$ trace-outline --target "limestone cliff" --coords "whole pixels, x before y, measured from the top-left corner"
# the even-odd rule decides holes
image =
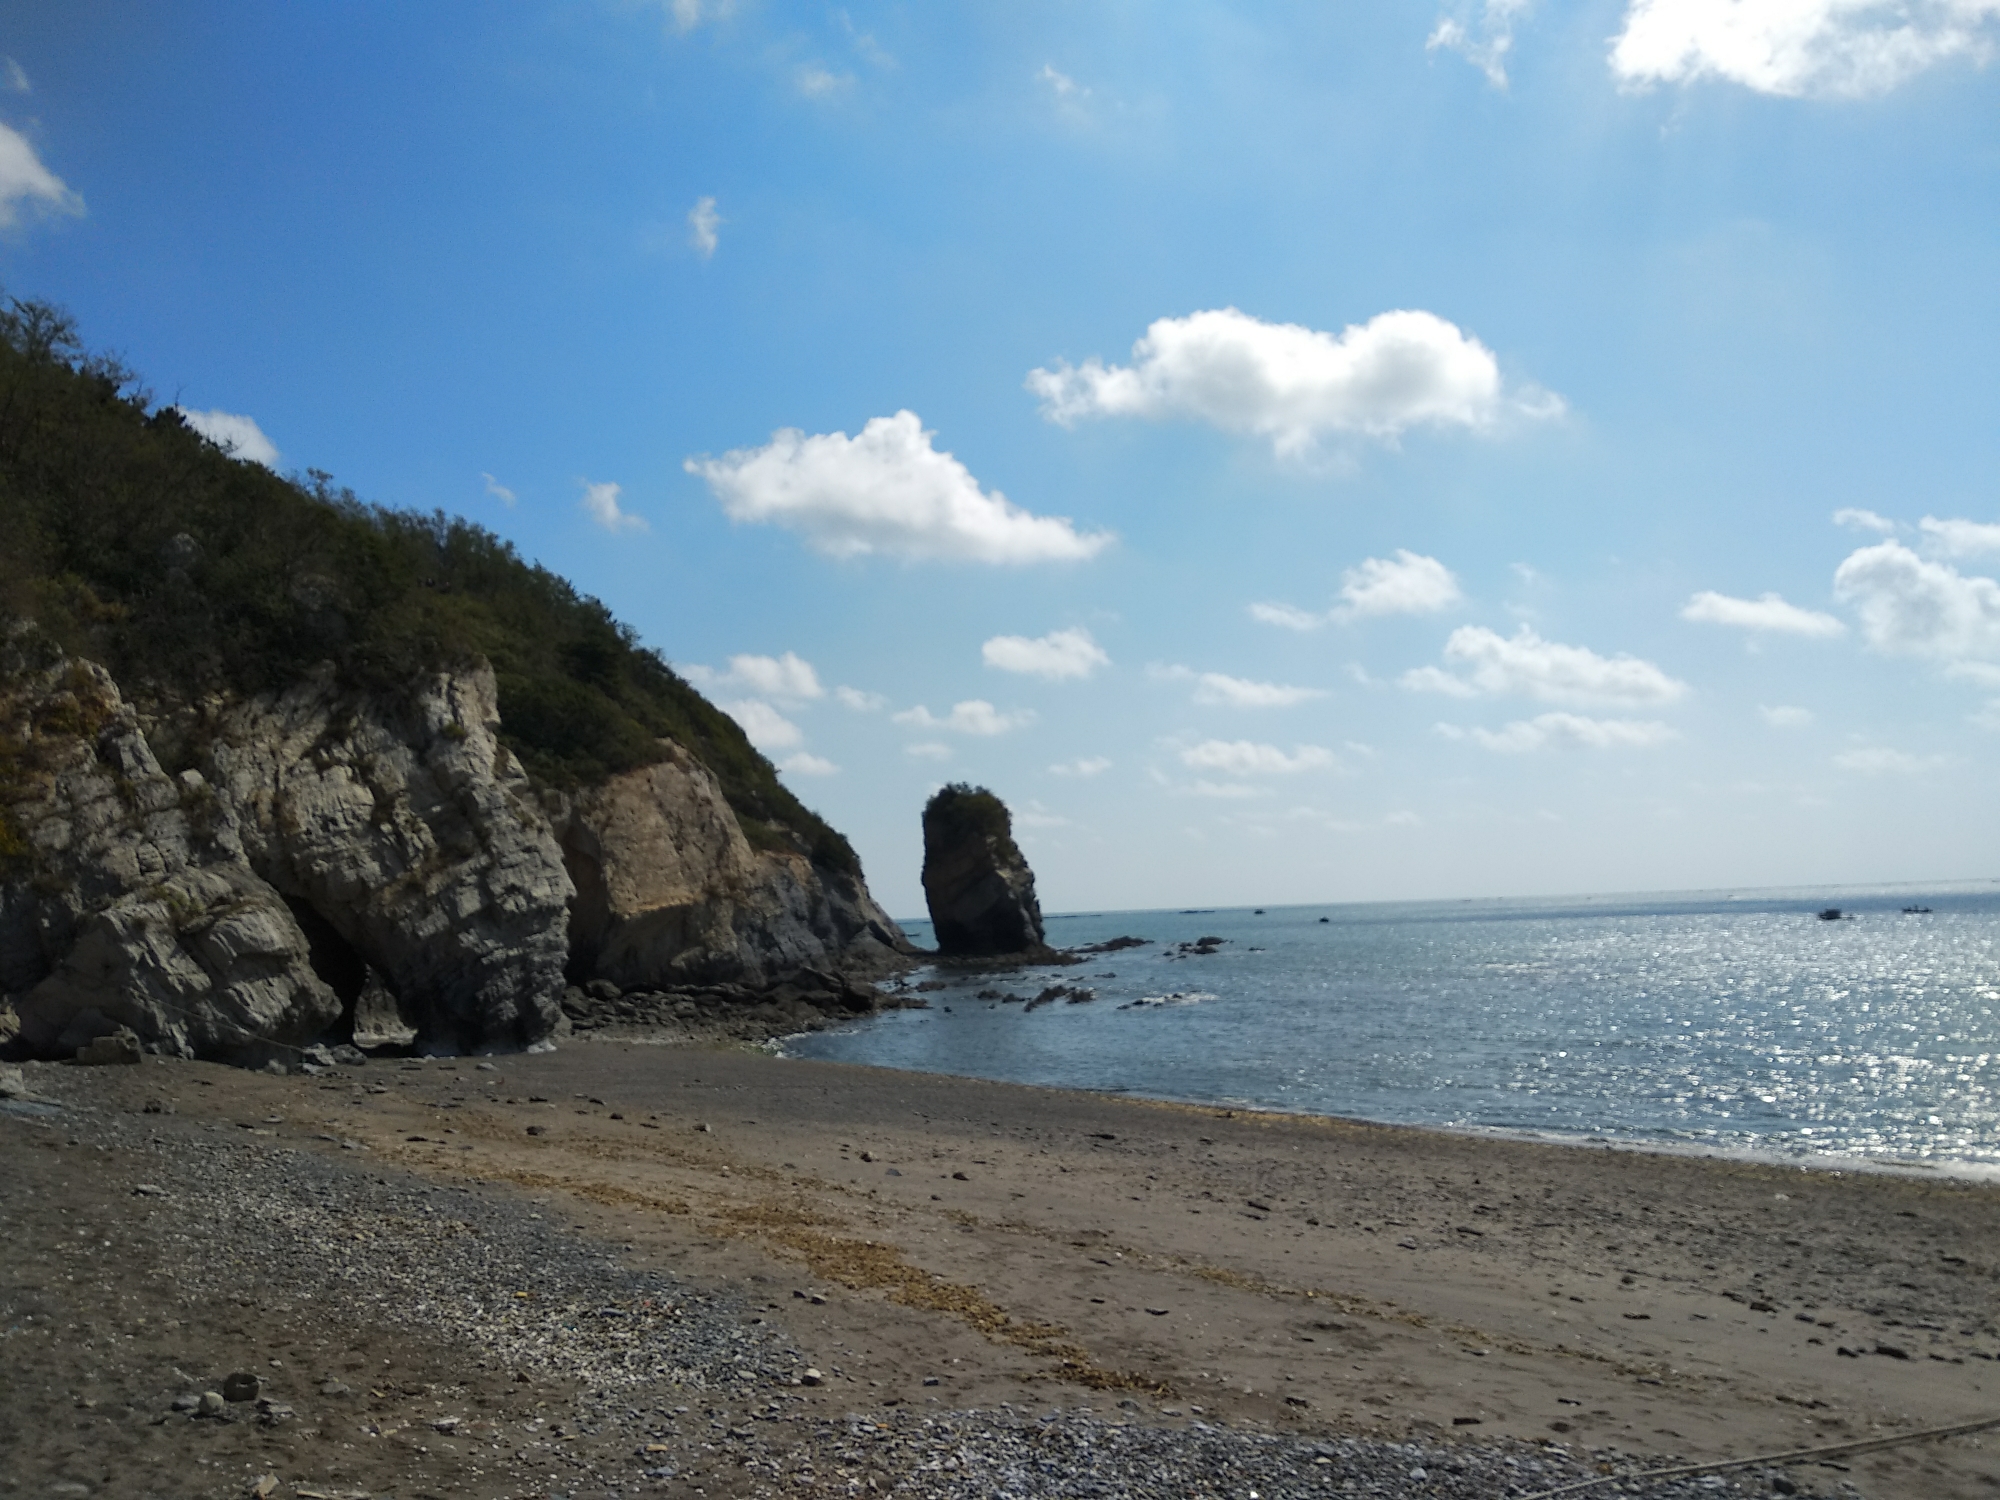
[[[936,793],[923,810],[924,856],[922,879],[940,953],[947,956],[988,956],[1032,953],[1044,950],[1044,931],[1031,869],[1011,837],[1011,817],[1001,800],[985,789],[954,783]]]
[[[322,670],[280,693],[165,705],[144,721],[100,668],[60,657],[30,629],[16,629],[0,662],[0,1042],[35,1055],[60,1056],[121,1025],[165,1051],[259,1063],[353,1034],[356,1008],[386,995],[425,1051],[507,1050],[539,1043],[559,1028],[564,982],[602,979],[632,990],[714,980],[767,988],[806,966],[876,972],[909,946],[856,876],[814,865],[801,853],[753,851],[714,776],[684,748],[662,744],[663,761],[572,792],[538,792],[499,738],[493,674],[482,664],[431,676],[394,695],[353,691]]]

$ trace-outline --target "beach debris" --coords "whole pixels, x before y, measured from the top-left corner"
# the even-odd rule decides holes
[[[229,1375],[222,1383],[221,1394],[226,1401],[233,1403],[249,1402],[258,1398],[262,1388],[260,1378],[254,1373],[239,1371]]]

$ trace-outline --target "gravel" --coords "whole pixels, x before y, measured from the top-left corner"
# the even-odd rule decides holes
[[[412,1330],[463,1354],[466,1367],[561,1385],[573,1407],[509,1430],[501,1446],[558,1451],[551,1434],[593,1438],[592,1457],[521,1491],[563,1500],[686,1492],[694,1472],[729,1477],[728,1493],[1077,1500],[1093,1496],[1188,1500],[1287,1500],[1291,1497],[1519,1497],[1628,1466],[1628,1459],[1501,1440],[1393,1441],[1342,1436],[1314,1438],[1156,1417],[1139,1408],[896,1409],[829,1419],[797,1390],[811,1359],[741,1298],[621,1264],[609,1248],[502,1190],[440,1184],[350,1155],[270,1146],[191,1129],[166,1130],[71,1100],[63,1126],[82,1142],[138,1155],[184,1290],[202,1297],[293,1301],[338,1309],[356,1325]],[[1586,1494],[1673,1497],[1771,1495],[1774,1480],[1808,1494],[1825,1481],[1776,1471],[1660,1482],[1617,1478]]]

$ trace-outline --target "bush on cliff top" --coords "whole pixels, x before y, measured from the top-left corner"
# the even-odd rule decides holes
[[[1002,861],[1019,861],[1022,857],[1011,836],[1011,815],[1003,801],[989,790],[961,782],[944,785],[930,798],[923,811],[923,825],[927,846],[936,843],[954,843],[971,835],[990,840]]]
[[[831,869],[859,870],[848,842],[798,801],[737,727],[599,603],[548,570],[523,561],[507,541],[461,518],[394,511],[366,504],[316,470],[300,482],[232,458],[151,398],[115,358],[85,354],[71,319],[45,304],[16,301],[0,312],[0,617],[31,617],[68,651],[103,662],[137,701],[279,688],[326,660],[353,686],[395,693],[420,676],[483,654],[496,670],[504,742],[544,784],[585,785],[662,759],[661,737],[688,748],[714,772],[753,845],[796,848]]]

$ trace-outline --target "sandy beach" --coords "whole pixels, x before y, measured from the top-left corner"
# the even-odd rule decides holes
[[[780,1418],[798,1432],[863,1413],[878,1436],[931,1413],[1075,1411],[1140,1430],[1547,1455],[1564,1473],[1757,1455],[2000,1416],[2000,1331],[1993,1314],[2000,1190],[1936,1174],[1841,1172],[1261,1115],[630,1041],[588,1040],[546,1055],[372,1063],[290,1079],[157,1059],[129,1068],[28,1067],[26,1085],[49,1104],[2,1114],[7,1346],[0,1409],[8,1494],[93,1494],[602,1494],[615,1470],[650,1493],[918,1493],[897,1452],[835,1474],[753,1455]],[[703,1308],[707,1364],[565,1419],[615,1383],[547,1353],[559,1335],[521,1323],[538,1304],[529,1270],[573,1253],[609,1276],[663,1275]],[[1983,1497],[2000,1483],[2000,1432],[1806,1464],[1785,1471],[1799,1493]],[[507,1252],[524,1285],[450,1285],[455,1242],[498,1244],[517,1231],[546,1237]],[[239,1368],[260,1374],[265,1399],[208,1424],[171,1406]],[[1469,1456],[1462,1485],[1430,1473],[1398,1494],[1492,1493]],[[1341,1458],[1321,1454],[1295,1493],[1341,1493]],[[636,1293],[618,1318],[668,1316]]]

